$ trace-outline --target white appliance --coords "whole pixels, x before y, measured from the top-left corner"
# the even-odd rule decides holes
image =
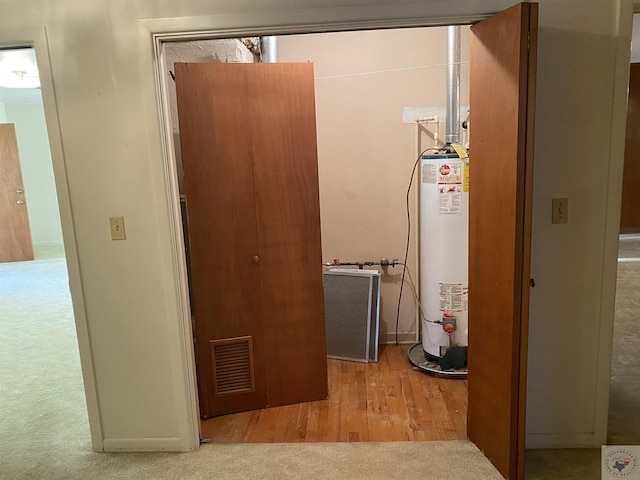
[[[421,301],[427,320],[422,319],[422,347],[432,357],[441,358],[450,346],[468,346],[468,206],[469,202],[468,169],[468,158],[462,159],[456,153],[450,154],[424,155],[421,160],[420,181],[420,292]],[[456,329],[448,334],[445,328],[447,323]]]

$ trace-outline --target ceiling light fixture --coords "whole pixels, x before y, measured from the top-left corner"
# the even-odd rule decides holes
[[[40,82],[35,55],[33,48],[23,48],[21,49],[12,49],[0,50],[0,87],[11,88],[30,88],[32,89],[40,87]]]

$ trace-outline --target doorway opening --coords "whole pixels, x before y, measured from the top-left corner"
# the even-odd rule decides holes
[[[33,258],[0,262],[0,326],[2,342],[0,357],[2,384],[8,387],[0,390],[0,402],[13,419],[20,419],[20,427],[6,430],[4,435],[15,436],[6,442],[23,451],[30,451],[32,439],[41,436],[44,421],[50,431],[65,432],[71,422],[88,433],[81,438],[66,438],[64,442],[77,444],[78,449],[90,449],[91,443],[74,315],[71,299],[57,194],[43,100],[33,46],[0,49],[0,124],[15,132],[15,146],[22,182],[2,185],[11,195],[10,207],[28,209],[28,240],[33,243],[23,248],[34,251]],[[5,232],[12,232],[14,227],[4,223],[0,228]],[[58,396],[65,402],[50,401]],[[7,176],[3,175],[3,182],[7,183]]]
[[[537,4],[519,4],[472,26],[471,46],[475,47],[471,67],[477,80],[471,87],[471,109],[475,101],[474,122],[484,128],[479,134],[490,141],[478,143],[474,154],[490,172],[500,173],[502,182],[510,188],[495,189],[496,177],[479,175],[475,182],[476,201],[471,201],[470,242],[469,255],[476,259],[470,271],[470,283],[475,285],[477,307],[475,351],[477,365],[483,364],[486,368],[476,368],[473,381],[469,381],[469,438],[480,447],[504,475],[515,476],[523,464],[516,461],[517,451],[523,459],[526,374],[526,348],[528,321],[531,197],[537,30]],[[174,232],[174,259],[181,288],[187,284],[185,270],[177,261],[181,257],[180,218],[175,166],[169,162],[174,153],[167,151],[165,157],[167,172],[166,185]],[[204,32],[170,33],[160,30],[155,35],[156,59],[160,60],[162,43],[181,36],[188,38],[208,38]],[[193,351],[190,329],[184,329],[181,342],[186,350]],[[160,94],[162,118],[167,125],[167,105]],[[494,285],[504,283],[504,294],[496,299]],[[491,401],[502,406],[488,412],[482,406]],[[170,142],[170,128],[164,132],[165,148]],[[282,33],[282,30],[266,28],[259,33]],[[165,80],[165,73],[161,69],[157,72],[161,85]],[[509,365],[497,371],[492,367],[499,363]],[[180,325],[190,326],[188,314]],[[188,308],[188,294],[181,300]],[[498,103],[492,100],[498,96],[504,101]],[[484,227],[487,221],[493,226],[488,230]],[[296,31],[306,31],[303,26]]]
[[[314,62],[315,74],[323,259],[362,260],[365,256],[398,258],[404,253],[406,234],[405,193],[411,177],[416,145],[422,150],[433,147],[436,125],[425,125],[416,140],[415,118],[438,114],[441,119],[440,131],[444,131],[446,97],[447,27],[415,28],[278,36],[279,62]],[[466,438],[466,380],[437,380],[414,371],[407,358],[408,345],[416,341],[416,308],[409,284],[402,299],[398,325],[396,308],[402,271],[398,268],[385,269],[382,276],[382,290],[380,342],[384,345],[378,364],[363,364],[329,359],[330,401],[323,406],[317,402],[228,415],[202,421],[202,435],[214,441],[317,441],[450,440]],[[189,251],[179,131],[174,79],[174,62],[223,62],[254,63],[260,61],[259,38],[238,38],[162,42],[162,81],[166,92],[165,107],[170,116],[172,150],[175,155],[175,176],[181,202],[186,264],[189,271]],[[469,84],[469,29],[462,26],[461,67],[461,105],[468,106]],[[417,275],[416,236],[412,230],[411,254],[407,263],[413,276]],[[395,214],[386,218],[377,217],[376,212],[389,209],[390,204]],[[417,212],[412,205],[411,220],[417,225]],[[276,423],[298,427],[285,429],[273,427]],[[469,108],[464,106],[460,116],[466,117]],[[317,428],[318,422],[334,424]],[[385,427],[370,427],[378,422]],[[394,346],[397,337],[402,345]]]
[[[640,411],[640,330],[637,324],[637,313],[640,302],[640,219],[638,208],[638,193],[640,186],[640,163],[637,157],[637,149],[640,145],[640,44],[640,13],[634,13],[633,20],[631,59],[627,111],[621,214],[612,355],[609,413],[607,437],[608,443],[614,445],[631,445],[640,443],[640,423],[637,416]]]

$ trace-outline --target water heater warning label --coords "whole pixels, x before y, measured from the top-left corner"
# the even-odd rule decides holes
[[[442,297],[442,295],[462,295],[464,290],[463,285],[458,283],[459,284],[453,283],[439,283],[439,293]]]
[[[438,187],[438,213],[447,215],[452,214],[462,214],[462,184],[440,184]]]
[[[422,183],[431,184],[437,184],[437,170],[435,164],[431,163],[432,164],[424,164],[422,167]]]
[[[438,214],[445,215],[462,215],[463,169],[462,162],[451,162],[449,163],[441,163],[438,167]]]
[[[439,283],[440,311],[447,312],[460,312],[468,310],[468,294],[467,296],[468,289],[464,288],[462,284],[446,283]]]
[[[464,172],[463,191],[465,192],[469,192],[469,162],[464,162]]]

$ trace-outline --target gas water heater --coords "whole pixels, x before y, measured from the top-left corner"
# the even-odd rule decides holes
[[[420,174],[420,294],[424,310],[422,322],[422,347],[429,356],[435,359],[443,357],[447,349],[454,346],[468,346],[468,254],[469,158],[461,158],[457,153],[422,155]]]

